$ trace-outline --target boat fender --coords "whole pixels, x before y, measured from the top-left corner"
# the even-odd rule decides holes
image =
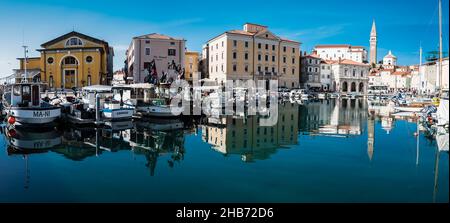
[[[9,116],[7,121],[8,121],[9,124],[13,125],[16,121],[15,117],[13,116]]]

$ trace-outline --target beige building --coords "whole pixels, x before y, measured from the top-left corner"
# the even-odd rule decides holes
[[[300,61],[300,43],[295,41],[281,38],[268,30],[268,26],[246,23],[242,30],[233,30],[227,31],[213,38],[207,42],[209,79],[215,80],[219,83],[223,83],[227,80],[278,80],[279,86],[294,87],[299,87]]]
[[[196,80],[202,79],[198,76],[199,72],[199,52],[187,51],[185,53],[185,62],[184,66],[185,70],[185,79],[188,81],[192,82],[193,78],[194,79],[194,75],[198,75],[195,77]]]
[[[133,38],[127,51],[126,52],[126,71],[127,81],[137,83],[145,82],[146,77],[150,72],[153,60],[156,68],[158,78],[162,77],[163,73],[168,73],[167,78],[177,78],[177,75],[169,67],[170,64],[174,63],[178,66],[184,66],[185,46],[186,40],[155,33],[135,37]]]

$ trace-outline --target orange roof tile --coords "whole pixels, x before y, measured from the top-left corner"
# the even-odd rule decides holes
[[[316,45],[315,48],[343,48],[350,47],[350,45],[348,44],[328,44],[326,45]]]
[[[165,35],[157,33],[150,33],[152,34],[148,34],[140,36],[134,37],[135,38],[139,38],[156,39],[173,40],[181,40],[183,39],[178,39]]]
[[[310,57],[319,59],[323,59],[321,58],[316,54],[310,54],[303,57]]]
[[[232,30],[224,32],[226,33],[237,34],[244,35],[253,36],[254,34],[255,33],[251,33],[243,30]]]
[[[398,75],[405,76],[410,74],[410,72],[406,71],[396,71],[390,74],[393,75]]]
[[[340,63],[341,64],[354,65],[369,66],[371,65],[362,63],[347,59],[343,59],[345,60],[341,60]]]
[[[297,43],[301,44],[301,42],[296,41],[285,38],[279,38],[283,41]]]

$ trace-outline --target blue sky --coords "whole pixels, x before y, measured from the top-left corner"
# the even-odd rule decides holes
[[[377,22],[379,61],[390,49],[397,56],[400,64],[413,64],[419,61],[418,49],[421,42],[425,52],[438,49],[438,20],[437,0],[354,0],[286,1],[282,0],[272,1],[237,1],[233,0],[225,1],[198,0],[192,1],[139,1],[73,0],[67,1],[45,0],[34,1],[24,0],[0,0],[0,77],[10,74],[12,69],[18,66],[16,58],[22,56],[22,39],[30,47],[31,57],[40,55],[35,50],[43,43],[73,30],[107,41],[115,48],[114,69],[120,69],[123,65],[124,53],[133,36],[156,32],[186,39],[188,49],[198,51],[207,40],[227,30],[234,29],[241,29],[243,23],[249,22],[267,25],[275,34],[302,42],[301,49],[309,51],[317,44],[348,44],[368,46],[372,18]],[[448,0],[443,0],[443,9],[444,51],[448,51],[449,33]]]

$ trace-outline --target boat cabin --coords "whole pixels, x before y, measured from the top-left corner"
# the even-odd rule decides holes
[[[37,107],[41,106],[42,99],[41,98],[41,85],[43,84],[37,83],[19,83],[15,84],[7,85],[4,97],[7,106],[18,107]]]

